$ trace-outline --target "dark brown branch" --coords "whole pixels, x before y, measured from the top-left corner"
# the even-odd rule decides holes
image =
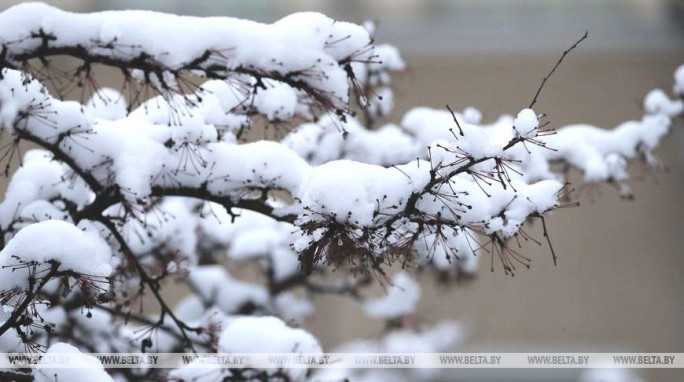
[[[459,130],[460,135],[464,137],[464,133],[456,116],[454,112],[448,104],[447,103],[446,107],[451,114],[453,119],[457,126]]]
[[[53,277],[57,275],[59,266],[59,262],[52,262],[50,270],[46,275],[41,278],[37,285],[34,286],[35,281],[29,280],[29,288],[24,299],[12,312],[10,316],[0,328],[0,336],[2,336],[5,332],[11,328],[16,327],[21,324],[18,321],[32,302],[36,296],[41,290]]]
[[[152,190],[152,196],[184,196],[217,203],[224,206],[230,213],[230,208],[235,208],[253,211],[270,217],[278,221],[293,223],[296,219],[296,215],[280,215],[274,214],[274,208],[270,206],[260,199],[243,199],[233,200],[229,197],[212,195],[208,190],[201,188],[179,187],[171,188],[154,187]]]
[[[588,31],[586,31],[584,35],[577,41],[568,49],[564,51],[562,55],[550,72],[544,78],[541,83],[533,99],[528,108],[532,108],[536,103],[539,95],[540,95],[541,91],[550,77],[552,76],[555,71],[560,65],[565,57],[573,50],[583,41],[588,38]]]
[[[155,326],[158,327],[162,325],[166,314],[170,317],[179,330],[185,341],[185,345],[190,347],[194,351],[192,341],[188,336],[188,332],[193,332],[199,334],[202,332],[202,328],[191,327],[181,320],[176,317],[173,311],[168,305],[161,295],[158,280],[149,276],[136,256],[130,248],[126,241],[112,222],[104,217],[96,220],[105,226],[112,235],[121,248],[121,250],[125,257],[135,268],[143,284],[148,286],[156,300],[159,304],[162,311],[159,320]]]
[[[94,53],[92,49],[83,45],[69,46],[50,46],[50,39],[44,39],[43,43],[34,49],[15,54],[0,55],[0,68],[6,68],[21,70],[25,63],[32,59],[40,59],[45,62],[49,57],[60,56],[67,56],[82,60],[85,66],[99,64],[119,69],[127,75],[132,69],[138,69],[145,73],[146,78],[151,74],[155,75],[159,80],[163,82],[165,72],[171,73],[177,78],[190,73],[198,71],[204,72],[206,78],[226,80],[233,74],[243,74],[251,76],[259,81],[263,78],[268,78],[285,83],[296,89],[301,90],[307,94],[326,110],[334,111],[342,117],[349,110],[337,109],[331,95],[322,90],[311,86],[305,79],[307,75],[305,71],[295,71],[283,74],[277,71],[268,72],[245,66],[229,67],[224,64],[218,64],[215,60],[211,60],[213,52],[207,51],[201,56],[189,62],[182,64],[177,67],[170,67],[156,60],[151,56],[143,52],[131,58],[127,57],[115,57]],[[168,86],[163,86],[166,91],[174,90]],[[41,35],[37,33],[35,37],[40,37]],[[44,31],[41,36],[46,36]],[[7,51],[4,44],[3,48]]]
[[[214,195],[204,188],[180,187],[174,187],[166,188],[157,186],[152,188],[151,195],[156,197],[179,196],[183,196],[216,203],[225,207],[230,213],[232,208],[244,209],[259,213],[272,218],[278,221],[293,223],[296,219],[296,215],[280,215],[274,214],[274,209],[263,201],[259,199],[243,199],[233,200],[231,197]],[[75,221],[79,221],[83,219],[98,220],[106,209],[114,205],[123,201],[123,198],[114,186],[99,194],[96,199],[92,203],[76,213],[73,217]]]
[[[97,179],[90,173],[84,170],[78,166],[73,158],[72,158],[59,148],[57,144],[51,144],[35,136],[24,129],[17,129],[15,126],[15,131],[17,131],[17,136],[22,139],[32,142],[51,152],[53,154],[54,158],[64,163],[72,170],[83,179],[94,192],[100,192],[103,188]]]
[[[165,325],[159,325],[146,317],[129,312],[124,312],[102,305],[95,305],[94,307],[101,310],[106,312],[114,316],[118,316],[127,322],[128,320],[132,320],[141,324],[156,327],[162,330],[168,334],[183,342],[187,340],[184,336],[171,328]],[[209,346],[209,344],[203,343],[196,343],[199,345],[205,346]]]
[[[470,158],[468,162],[445,175],[440,175],[433,171],[431,176],[431,180],[426,184],[420,192],[414,193],[409,197],[404,211],[408,215],[415,211],[416,205],[421,196],[429,194],[433,187],[439,184],[447,181],[458,174],[464,173],[475,165],[494,158],[486,156],[478,159]],[[513,137],[502,149],[502,151],[506,151],[517,144],[522,142],[526,139],[519,137]]]
[[[274,296],[297,287],[302,287],[307,291],[314,294],[346,295],[351,297],[356,300],[361,300],[359,290],[361,286],[370,281],[370,279],[362,279],[357,282],[352,283],[346,282],[338,285],[332,284],[321,284],[315,283],[309,280],[309,275],[302,273],[297,273],[277,282],[269,278],[269,293]]]

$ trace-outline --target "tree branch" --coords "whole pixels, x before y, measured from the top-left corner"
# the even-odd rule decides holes
[[[564,51],[562,55],[550,72],[545,76],[535,94],[533,99],[528,107],[531,109],[536,104],[538,96],[540,95],[541,91],[548,80],[552,76],[555,71],[560,65],[565,57],[573,50],[583,41],[588,38],[588,31],[586,31],[584,35],[577,41],[568,49]]]
[[[164,317],[168,315],[181,332],[187,346],[194,351],[193,343],[188,336],[188,332],[201,333],[203,329],[198,327],[191,327],[176,317],[173,311],[160,294],[159,285],[157,280],[149,276],[137,258],[113,223],[105,218],[96,219],[107,228],[121,248],[121,250],[127,260],[133,265],[141,279],[141,282],[148,286],[156,300],[159,304],[162,311],[157,326],[163,325]]]
[[[10,316],[0,328],[0,337],[8,330],[19,325],[18,319],[20,318],[36,296],[41,290],[54,276],[58,274],[59,262],[52,262],[50,270],[45,276],[41,277],[37,285],[34,286],[35,281],[29,280],[29,288],[24,299],[12,312]]]

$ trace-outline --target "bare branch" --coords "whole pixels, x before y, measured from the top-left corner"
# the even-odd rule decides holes
[[[568,49],[564,51],[560,58],[550,72],[545,76],[535,94],[533,99],[528,107],[529,108],[533,108],[537,101],[537,99],[541,91],[548,80],[550,78],[566,56],[568,54],[573,50],[583,41],[588,38],[588,31],[586,31],[584,35],[578,40]]]

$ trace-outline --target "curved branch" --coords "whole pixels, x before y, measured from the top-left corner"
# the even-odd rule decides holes
[[[82,169],[73,158],[59,148],[58,144],[52,144],[30,133],[24,129],[19,129],[15,127],[16,135],[20,138],[36,144],[52,153],[54,158],[64,163],[80,177],[91,189],[93,191],[97,193],[102,191],[103,187],[97,179],[90,173]]]
[[[21,324],[18,321],[23,314],[37,295],[42,289],[52,278],[58,274],[59,262],[52,262],[50,270],[45,276],[41,277],[40,281],[35,286],[35,290],[33,285],[34,281],[29,280],[29,291],[27,291],[26,295],[20,304],[12,312],[10,316],[0,328],[0,337],[8,330]]]
[[[188,336],[188,332],[193,332],[199,334],[202,332],[202,328],[191,327],[181,320],[176,317],[173,311],[168,305],[161,295],[159,289],[159,285],[157,280],[149,276],[139,261],[113,223],[105,218],[101,218],[96,220],[104,225],[112,235],[121,248],[121,250],[128,261],[133,264],[137,272],[141,279],[141,282],[148,286],[160,306],[162,310],[159,320],[156,326],[160,326],[163,322],[166,315],[170,317],[179,330],[187,345],[194,351],[192,341]]]
[[[242,199],[234,200],[227,196],[218,196],[211,193],[207,190],[203,188],[181,187],[164,188],[162,187],[153,187],[151,196],[160,197],[165,197],[182,196],[216,203],[226,208],[230,212],[234,208],[253,211],[272,218],[277,221],[292,223],[296,220],[297,215],[293,214],[286,214],[282,215],[274,213],[274,208],[270,206],[261,199]],[[79,221],[84,219],[95,220],[102,218],[102,213],[110,207],[122,202],[124,200],[117,191],[118,187],[111,187],[98,194],[93,202],[73,215],[74,221]]]
[[[76,69],[76,74],[89,76],[92,64],[100,64],[120,69],[128,79],[134,69],[159,91],[177,91],[175,82],[183,75],[189,73],[200,73],[208,78],[225,79],[239,75],[248,75],[260,82],[263,77],[286,83],[306,93],[326,109],[342,114],[347,112],[348,88],[342,89],[335,81],[346,76],[343,66],[350,62],[368,60],[372,55],[371,38],[362,26],[332,20],[317,13],[294,15],[272,24],[264,24],[229,18],[201,18],[140,11],[113,11],[105,13],[78,14],[67,12],[45,5],[17,5],[0,14],[0,25],[5,24],[5,19],[21,18],[25,22],[10,30],[0,29],[0,41],[3,41],[0,56],[0,67],[21,70],[29,60],[38,59],[46,65],[53,56],[69,56],[82,60],[84,64]],[[301,54],[292,55],[288,46],[305,40],[307,44],[298,45]],[[162,30],[147,25],[174,25],[172,30]],[[75,34],[71,25],[88,25]],[[59,19],[61,23],[46,23],[45,19]],[[311,39],[313,33],[324,37]]]

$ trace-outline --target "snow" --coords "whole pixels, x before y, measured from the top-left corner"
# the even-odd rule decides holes
[[[378,338],[363,340],[354,340],[343,344],[330,351],[336,353],[434,353],[455,351],[456,347],[464,342],[467,335],[467,329],[461,324],[454,321],[441,321],[431,326],[397,329],[387,332]],[[440,369],[357,369],[328,368],[315,370],[314,381],[348,380],[353,381],[383,381],[387,380],[398,381],[431,380],[439,380]],[[448,379],[446,375],[441,379]]]
[[[187,112],[175,113],[172,106],[188,100],[178,95],[154,97],[125,116],[121,95],[109,89],[94,97],[84,109],[72,101],[62,102],[51,97],[37,80],[26,79],[20,72],[6,69],[0,84],[1,113],[7,132],[28,134],[59,147],[102,188],[118,185],[129,204],[148,203],[155,189],[198,189],[220,199],[237,200],[263,189],[286,191],[296,202],[275,207],[274,215],[295,214],[297,223],[332,220],[361,227],[378,227],[402,209],[413,195],[422,194],[416,206],[420,212],[445,218],[460,226],[483,225],[488,233],[501,232],[506,238],[514,235],[530,215],[545,212],[557,206],[557,195],[563,182],[562,175],[551,171],[550,162],[563,160],[581,171],[588,182],[610,181],[619,183],[623,194],[629,194],[626,161],[643,154],[652,165],[657,163],[652,151],[669,130],[671,118],[682,112],[681,100],[671,100],[661,91],[653,91],[645,98],[646,115],[639,121],[628,121],[610,131],[586,124],[559,128],[557,134],[539,136],[539,119],[532,109],[522,109],[515,118],[503,116],[491,125],[481,125],[482,114],[471,106],[457,113],[420,107],[407,112],[400,125],[388,124],[370,131],[350,116],[341,135],[338,120],[329,116],[301,125],[279,142],[261,141],[237,145],[235,133],[247,122],[244,118],[252,109],[272,121],[307,115],[301,110],[302,90],[270,78],[258,81],[243,74],[245,83],[255,88],[252,94],[243,94],[240,82],[209,80],[190,98],[194,103]],[[0,224],[7,229],[17,215],[25,220],[65,219],[67,205],[56,199],[63,198],[81,208],[93,200],[92,190],[82,181],[62,186],[67,169],[46,152],[32,152],[12,180],[5,199],[0,206]],[[254,51],[287,37],[270,35],[286,25],[312,41],[297,41],[294,46],[305,52],[295,60],[278,45],[272,53],[294,60],[294,68],[322,53],[344,61],[366,34],[345,23],[329,25],[321,15],[299,14],[271,25],[234,23],[254,26]],[[138,234],[130,240],[135,253],[143,254],[163,242],[189,264],[195,263],[194,249],[199,245],[192,232],[198,225],[187,205],[168,199],[161,204],[170,214],[161,218],[146,213],[145,224],[131,220],[125,226]],[[292,226],[251,229],[228,241],[206,231],[215,241],[231,247],[227,253],[234,258],[264,258],[264,253],[273,253],[275,276],[282,279],[296,270],[296,254],[286,248],[299,239],[284,232],[297,230]],[[354,69],[360,81],[366,81],[388,97],[371,107],[390,108],[389,79],[383,75],[405,66],[393,47],[382,46],[377,49],[378,61],[354,50]],[[124,39],[130,19],[156,14],[135,12],[116,15],[103,23],[103,14],[90,15],[84,30]],[[51,13],[81,22],[82,15],[63,13],[47,6],[28,6],[40,18],[50,19],[45,28],[70,44],[82,37],[72,35],[65,21]],[[179,42],[159,60],[173,67],[197,51]],[[500,164],[503,160],[510,169],[505,180],[482,182],[475,174],[497,174]],[[59,115],[53,123],[23,114],[39,101],[46,116]],[[233,36],[240,59],[250,63],[254,53],[241,52],[242,36]],[[537,144],[519,145],[503,150],[516,137],[536,140]],[[258,67],[284,72],[279,62],[260,62]],[[433,169],[442,180],[426,190]],[[330,38],[343,32],[353,37],[332,44]],[[195,26],[197,19],[169,17]],[[344,71],[336,81],[348,86]],[[178,270],[185,265],[174,263],[169,270]],[[11,11],[21,16],[22,5]],[[426,197],[439,189],[440,197]],[[168,60],[175,54],[179,61],[174,64]]]
[[[615,182],[623,196],[630,196],[628,161],[643,157],[649,165],[658,166],[654,151],[684,110],[684,65],[675,72],[674,97],[657,88],[645,96],[643,117],[606,129],[586,123],[560,127],[555,134],[540,130],[540,115],[528,108],[484,124],[482,112],[472,106],[451,111],[419,107],[409,110],[398,124],[384,122],[394,106],[391,74],[407,67],[396,47],[371,44],[375,26],[339,22],[317,13],[298,13],[269,24],[222,17],[199,18],[138,11],[75,14],[39,3],[20,4],[0,13],[0,41],[5,49],[0,87],[0,127],[13,138],[32,141],[44,148],[27,152],[0,205],[0,226],[8,243],[0,254],[0,292],[32,289],[26,262],[34,264],[38,278],[49,270],[51,261],[59,262],[59,269],[97,279],[103,285],[116,267],[125,264],[121,256],[112,256],[111,238],[97,220],[80,214],[101,207],[96,213],[114,221],[137,260],[157,278],[157,272],[187,281],[197,292],[177,305],[177,316],[218,333],[218,351],[321,353],[320,343],[307,331],[287,326],[284,321],[298,321],[313,313],[310,291],[301,285],[275,293],[266,286],[237,279],[222,265],[200,265],[209,262],[233,265],[254,261],[270,284],[300,277],[299,255],[304,249],[321,248],[327,238],[348,235],[367,257],[379,260],[408,241],[419,266],[455,274],[476,272],[478,262],[469,239],[481,233],[513,238],[527,221],[556,208],[566,179],[553,163],[567,164],[581,173],[586,182]],[[21,71],[27,57],[39,58],[52,48],[68,48],[117,68],[155,94],[126,100],[123,89],[102,89],[83,105],[51,95],[41,82]],[[98,339],[97,349],[126,349],[141,341],[138,330],[116,324],[111,314],[96,310],[89,319],[79,312],[39,308],[55,325],[76,322],[75,334]],[[439,351],[458,341],[462,332],[454,323],[421,331],[405,327],[382,336],[382,340],[356,343],[357,348],[391,351]],[[390,320],[414,315],[421,293],[419,285],[406,272],[398,272],[385,295],[362,303],[367,316]],[[245,130],[262,125],[288,129],[282,139],[254,141]],[[155,336],[155,349],[172,350],[180,344],[168,330]],[[133,277],[115,286],[121,295],[138,291],[140,279]],[[19,346],[13,330],[0,341],[0,350]],[[182,81],[190,72],[200,84],[196,90]],[[256,314],[279,315],[258,317],[234,316],[248,308]],[[287,370],[294,379],[302,379],[307,370]],[[354,118],[349,110],[359,105],[368,107]],[[12,312],[8,304],[0,312],[0,322]],[[188,370],[175,370],[172,375],[192,375]],[[56,293],[59,285],[51,284],[45,288]],[[101,206],[103,195],[115,198]],[[207,339],[207,332],[190,338]],[[379,374],[361,374],[371,380]]]
[[[0,337],[0,352],[5,353],[9,353],[20,352],[24,351],[24,344],[21,338],[14,330],[9,330]],[[4,312],[4,305],[1,312],[0,310],[0,325],[4,324],[9,317],[9,312]],[[0,362],[5,361],[1,358],[5,355],[0,356]]]
[[[322,353],[320,345],[315,338],[304,330],[287,326],[282,320],[272,316],[253,317],[245,316],[237,316],[226,321],[218,343],[219,349],[223,352],[248,353],[254,352],[279,353]]]
[[[214,123],[230,123],[223,116],[233,113],[241,102],[234,86],[212,80],[199,92],[196,110],[176,116],[162,100],[152,99],[125,117],[110,121],[96,106],[77,111],[77,104],[54,100],[33,80],[8,103],[9,118],[15,118],[38,97],[49,101],[49,110],[69,116],[55,128],[68,133],[68,126],[79,126],[87,135],[87,140],[65,139],[55,142],[54,129],[34,118],[26,120],[23,129],[46,141],[58,143],[84,171],[90,172],[101,186],[119,185],[129,203],[149,200],[155,188],[203,189],[217,197],[240,199],[251,190],[270,189],[287,191],[295,200],[295,205],[277,207],[274,214],[295,213],[299,223],[331,219],[364,227],[376,226],[400,211],[414,193],[424,193],[432,169],[438,169],[439,175],[460,174],[438,186],[443,198],[420,198],[417,207],[423,212],[445,216],[462,226],[477,223],[487,225],[489,232],[501,231],[506,237],[514,235],[530,214],[541,213],[554,207],[563,176],[550,170],[549,162],[563,160],[582,171],[587,182],[610,181],[619,182],[624,194],[629,193],[624,161],[644,154],[653,163],[657,163],[651,152],[669,130],[672,115],[679,111],[677,104],[656,91],[646,98],[647,115],[640,121],[627,122],[608,132],[588,124],[560,128],[556,134],[538,136],[538,116],[531,108],[520,111],[515,119],[504,115],[491,125],[476,125],[482,114],[472,107],[456,113],[457,125],[448,111],[417,108],[407,113],[399,126],[388,124],[370,132],[350,117],[345,127],[346,134],[340,134],[334,119],[326,116],[315,123],[305,124],[286,136],[282,143],[265,141],[237,145],[233,134],[235,127],[220,127]],[[30,160],[11,183],[7,197],[0,207],[5,213],[0,223],[7,226],[18,209],[19,216],[43,216],[47,218],[62,216],[60,205],[33,204],[33,201],[78,192],[68,198],[81,207],[93,197],[84,186],[62,191],[37,180],[36,171],[50,171],[51,175],[39,177],[58,184],[65,171],[44,154],[44,162]],[[253,106],[268,118],[289,118],[298,113],[299,92],[285,84],[265,79],[265,89],[257,89]],[[175,241],[180,254],[191,262],[195,240],[183,233],[190,225],[157,223],[168,228],[133,246],[139,254],[157,242]],[[234,256],[251,256],[285,245],[284,233],[262,232],[250,235],[265,235],[262,242],[249,238],[231,241]],[[505,161],[510,169],[506,181],[482,182],[473,173],[490,174],[500,171],[496,162],[490,158]],[[18,72],[7,70],[0,87],[16,86],[22,77]],[[517,145],[503,151],[514,137],[537,140],[538,144]],[[387,53],[386,70],[400,68],[398,58]],[[187,208],[168,208],[185,217],[174,221],[189,220]],[[469,161],[478,161],[465,172],[461,170]],[[459,199],[456,208],[443,201]],[[507,221],[493,219],[502,213]],[[109,167],[100,165],[108,160],[113,164]],[[27,182],[22,182],[21,173],[26,173]],[[427,164],[415,158],[430,159]],[[146,225],[136,231],[147,231]]]
[[[238,216],[233,220],[222,206],[215,205],[208,205],[203,212],[204,217],[200,219],[199,226],[205,235],[205,244],[214,244],[226,247],[225,255],[232,261],[238,262],[261,258],[263,267],[272,271],[273,280],[279,282],[299,272],[299,264],[296,253],[290,247],[294,240],[293,233],[295,229],[291,223],[279,222],[267,216],[248,210],[234,209],[234,213]]]
[[[98,359],[89,355],[83,354],[75,347],[67,343],[59,342],[50,346],[46,352],[47,356],[42,359],[46,360],[50,360],[49,354],[57,356],[61,354],[68,355],[70,364],[80,365],[84,368],[50,368],[41,361],[33,371],[34,381],[39,382],[69,381],[72,382],[115,382],[107,373]]]
[[[179,68],[208,52],[221,52],[215,58],[228,70],[262,73],[278,73],[281,77],[292,73],[292,77],[301,80],[320,91],[334,95],[331,99],[337,108],[344,109],[347,99],[346,75],[337,62],[351,58],[366,61],[373,50],[363,51],[371,42],[365,28],[354,24],[332,20],[318,13],[301,13],[288,16],[270,25],[237,19],[221,17],[201,18],[158,13],[146,11],[104,12],[81,14],[66,12],[44,4],[30,3],[11,7],[0,15],[0,40],[5,41],[19,41],[19,43],[7,44],[9,56],[39,47],[41,40],[24,38],[40,30],[55,37],[50,46],[84,46],[94,54],[117,60],[130,60],[141,52],[149,54],[151,60],[171,70]],[[216,60],[208,60],[198,65],[197,69],[202,70],[214,64]],[[326,76],[305,75],[307,69],[314,73],[325,68]],[[173,33],[163,26],[174,25]]]
[[[113,121],[124,118],[127,114],[126,98],[117,90],[110,88],[100,88],[91,98],[86,105],[90,110],[92,115],[96,118]]]
[[[199,293],[198,294],[204,301],[213,303],[224,312],[228,314],[238,313],[240,309],[248,305],[257,306],[267,306],[269,297],[267,291],[263,286],[238,280],[231,277],[222,266],[218,265],[212,266],[202,266],[193,268],[189,270],[189,281]]]
[[[226,320],[218,342],[219,351],[226,353],[288,353],[313,355],[322,354],[322,349],[317,339],[304,330],[287,326],[282,320],[272,316],[255,317],[243,316],[237,316]],[[304,368],[298,369],[283,369],[287,375],[294,380],[302,380],[308,371]],[[266,371],[276,371],[276,367]]]
[[[296,91],[290,86],[273,81],[266,81],[265,85],[266,89],[262,89],[258,90],[254,101],[254,105],[258,111],[264,115],[269,120],[288,120],[295,116],[298,104],[298,96]]]
[[[673,88],[673,92],[681,98],[683,98],[684,96],[684,65],[680,65],[676,70],[674,74],[675,83]]]
[[[374,130],[369,130],[362,126],[358,120],[352,117],[348,117],[345,126],[346,135],[340,134],[335,117],[328,116],[315,123],[302,124],[284,137],[282,143],[313,165],[319,165],[336,159],[346,159],[371,164],[386,166],[408,162],[418,157],[423,150],[415,140],[404,132],[400,127],[392,124],[385,124]]]
[[[306,298],[302,298],[298,297],[292,293],[280,293],[275,299],[274,304],[279,316],[286,322],[300,322],[305,318],[314,314],[315,308],[311,300]]]
[[[482,112],[481,112],[477,109],[473,107],[467,107],[463,110],[462,115],[462,117],[465,122],[469,124],[472,124],[477,125],[481,123],[482,119]]]
[[[479,257],[475,255],[472,247],[468,241],[466,235],[474,235],[473,232],[466,232],[467,228],[462,232],[455,232],[445,237],[449,247],[439,246],[432,248],[428,243],[432,243],[436,240],[435,233],[428,234],[423,244],[417,246],[418,257],[421,263],[427,263],[431,265],[439,271],[449,273],[453,272],[456,274],[473,274],[477,271],[479,262]],[[455,256],[447,250],[455,251]]]
[[[50,268],[49,262],[54,261],[59,263],[59,271],[71,271],[78,274],[103,278],[109,276],[112,271],[110,264],[111,251],[109,247],[99,236],[96,232],[85,232],[68,222],[53,220],[49,220],[29,225],[22,229],[11,239],[0,253],[0,265],[4,274],[0,281],[0,291],[8,291],[14,289],[28,290],[32,287],[29,283],[27,275],[28,269],[20,264],[35,263],[38,270],[35,275],[45,275]]]
[[[528,108],[520,111],[516,117],[513,122],[513,127],[521,138],[533,138],[537,136],[537,129],[539,125],[539,121],[537,115],[533,110]]]
[[[364,310],[365,314],[371,317],[381,319],[394,319],[413,314],[415,311],[421,294],[419,285],[407,273],[402,271],[394,275],[392,279],[392,284],[387,289],[385,296],[375,299],[369,299],[364,302]]]
[[[6,191],[3,200],[0,204],[0,226],[6,231],[17,214],[30,216],[40,220],[45,217],[53,215],[57,216],[62,208],[57,207],[56,203],[45,202],[60,197],[77,205],[83,205],[92,199],[92,193],[81,181],[68,184],[61,181],[66,175],[66,167],[53,160],[52,155],[42,150],[29,150],[24,156],[21,167],[14,173]],[[23,209],[28,209],[24,213]]]
[[[417,168],[412,163],[398,168],[389,168],[345,160],[339,160],[326,163],[313,169],[310,176],[302,185],[299,193],[295,194],[302,204],[322,214],[331,215],[333,219],[341,223],[348,222],[359,225],[369,225],[373,223],[376,209],[382,211],[403,205],[412,192],[420,189],[425,183],[406,175],[416,172]],[[310,219],[320,219],[322,216],[311,216]],[[345,195],[344,199],[338,196]]]
[[[138,255],[143,256],[153,251],[161,245],[166,250],[175,254],[169,265],[186,267],[197,263],[197,248],[199,239],[195,231],[198,224],[196,216],[191,209],[195,204],[181,198],[166,198],[153,209],[146,214],[139,214],[140,219],[128,219],[121,229],[129,234],[127,240],[128,245],[132,252]],[[124,217],[125,212],[120,211],[115,207],[107,211],[108,215]]]

